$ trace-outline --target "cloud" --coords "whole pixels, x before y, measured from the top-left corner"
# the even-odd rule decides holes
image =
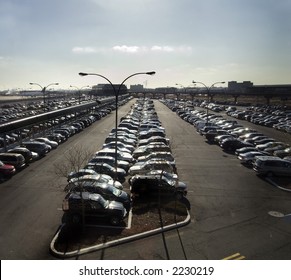
[[[176,50],[172,47],[168,46],[153,46],[152,48],[151,46],[151,51],[155,51],[166,52],[173,52]]]
[[[73,53],[95,53],[99,51],[95,48],[91,47],[74,47],[72,50]]]
[[[155,53],[159,52],[164,53],[188,53],[192,52],[192,47],[188,46],[175,46],[177,47],[169,46],[164,46],[154,45],[150,47],[144,46],[138,46],[132,45],[134,46],[122,45],[116,45],[111,48],[107,49],[103,48],[97,48],[88,46],[86,47],[79,47],[77,46],[72,48],[72,52],[74,53],[83,54],[91,53],[106,52],[110,52],[110,51],[122,53],[136,54],[141,53]]]
[[[143,50],[144,48],[137,46],[129,46],[123,45],[121,46],[114,46],[112,49],[115,51],[123,52],[128,53],[137,53]]]
[[[178,52],[182,53],[186,52],[190,52],[192,51],[192,47],[188,46],[180,46],[176,47],[168,46],[163,46],[155,45],[150,47],[142,46],[131,46],[124,45],[120,46],[114,46],[112,49],[115,51],[123,52],[128,53],[135,53],[162,52],[167,53]]]

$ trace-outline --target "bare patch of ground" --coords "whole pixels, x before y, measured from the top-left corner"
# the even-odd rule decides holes
[[[131,236],[166,226],[178,223],[184,221],[187,216],[187,199],[186,204],[180,201],[170,201],[164,200],[162,201],[153,201],[149,202],[143,201],[136,201],[133,203],[131,224],[130,227],[125,223],[119,227],[111,227],[105,224],[102,226],[91,224],[84,227],[74,227],[66,225],[62,228],[58,238],[55,244],[55,249],[60,252],[68,252],[83,249],[87,247],[98,245],[111,241]]]

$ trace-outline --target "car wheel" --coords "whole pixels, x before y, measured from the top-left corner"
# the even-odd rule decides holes
[[[115,216],[113,216],[112,218],[111,216],[110,223],[115,226],[120,224],[120,218]]]

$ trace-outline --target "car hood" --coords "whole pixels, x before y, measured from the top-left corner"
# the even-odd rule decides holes
[[[124,169],[120,168],[117,167],[116,172],[117,170],[117,173],[124,175],[126,174],[126,171]],[[115,169],[114,168],[114,170],[115,170]]]
[[[118,181],[114,181],[114,186],[117,188],[122,190],[123,188],[122,184]]]
[[[121,191],[120,195],[119,196],[122,200],[127,201],[131,200],[130,199],[130,198],[129,194],[124,191]]]
[[[14,166],[9,164],[5,164],[2,166],[0,166],[0,169],[3,170],[13,170],[14,168]]]
[[[122,165],[126,166],[129,165],[129,162],[124,160],[117,160],[118,165]]]
[[[187,185],[183,182],[179,181],[177,185],[177,187],[185,190],[187,189]]]
[[[110,201],[108,205],[108,209],[120,210],[123,211],[125,210],[123,204],[120,202],[114,201]]]
[[[129,173],[141,170],[142,164],[137,165],[136,163],[135,165],[131,166],[129,170]]]

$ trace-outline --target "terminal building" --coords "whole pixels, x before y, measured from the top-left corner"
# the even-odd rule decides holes
[[[92,94],[100,97],[101,96],[107,96],[105,97],[112,96],[116,96],[114,95],[118,92],[118,95],[122,95],[127,94],[127,87],[124,85],[117,84],[113,84],[113,88],[111,84],[98,84],[92,87]],[[119,90],[119,92],[117,91]]]
[[[228,90],[229,92],[238,93],[246,93],[249,89],[253,87],[253,83],[250,81],[236,82],[238,81],[232,81],[228,82]]]

